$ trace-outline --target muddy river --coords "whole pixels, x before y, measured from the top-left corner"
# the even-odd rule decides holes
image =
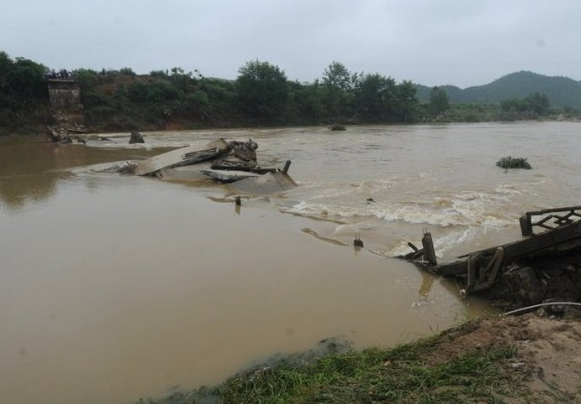
[[[518,218],[523,211],[581,204],[581,123],[514,123],[428,126],[352,126],[342,133],[319,128],[144,133],[146,145],[127,145],[128,133],[109,136],[109,141],[90,140],[86,146],[4,141],[0,143],[0,402],[16,404],[39,402],[66,404],[132,403],[141,397],[158,396],[175,390],[216,383],[239,370],[281,352],[290,353],[312,348],[325,337],[344,337],[359,347],[374,345],[388,346],[426,336],[494,309],[478,299],[461,300],[456,284],[421,273],[412,265],[392,257],[409,252],[408,241],[419,245],[423,229],[431,232],[441,262],[464,253],[520,238]],[[241,209],[219,199],[233,195],[230,188],[210,182],[174,182],[99,172],[113,163],[144,158],[200,140],[220,138],[257,141],[260,165],[281,167],[291,158],[290,174],[300,186],[282,195],[243,197]],[[533,169],[504,171],[495,162],[508,155],[527,158]],[[366,248],[355,252],[352,242],[359,234]]]

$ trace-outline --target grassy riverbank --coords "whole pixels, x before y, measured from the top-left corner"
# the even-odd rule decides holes
[[[360,352],[337,352],[321,357],[308,354],[293,356],[233,376],[219,386],[181,393],[148,402],[157,404],[208,403],[554,403],[576,403],[581,397],[580,370],[576,362],[581,350],[577,342],[581,334],[581,323],[577,320],[556,320],[529,315],[521,317],[483,319],[468,323],[426,339],[388,349],[371,348]]]

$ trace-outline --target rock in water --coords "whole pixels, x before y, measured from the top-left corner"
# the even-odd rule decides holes
[[[144,140],[142,136],[139,132],[135,131],[134,130],[131,134],[129,142],[129,144],[142,143],[144,143]]]

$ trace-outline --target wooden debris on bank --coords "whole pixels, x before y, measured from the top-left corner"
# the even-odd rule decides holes
[[[467,295],[496,289],[497,294],[517,305],[535,304],[548,299],[557,298],[581,299],[581,206],[575,206],[528,212],[522,215],[520,219],[521,231],[523,239],[513,242],[477,251],[461,256],[455,261],[447,263],[437,263],[430,232],[425,232],[422,241],[423,248],[419,249],[411,243],[407,244],[414,250],[407,255],[399,257],[435,274],[453,278],[460,282],[463,294]],[[567,287],[556,287],[556,283],[564,283]]]

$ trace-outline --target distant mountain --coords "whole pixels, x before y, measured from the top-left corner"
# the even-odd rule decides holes
[[[481,103],[498,104],[505,99],[517,98],[521,99],[536,92],[547,95],[552,107],[563,107],[568,106],[581,108],[581,82],[565,77],[556,77],[546,76],[527,71],[514,72],[485,85],[469,87],[465,89],[450,85],[438,86],[445,90],[451,103]],[[416,84],[418,100],[428,103],[432,87]]]

